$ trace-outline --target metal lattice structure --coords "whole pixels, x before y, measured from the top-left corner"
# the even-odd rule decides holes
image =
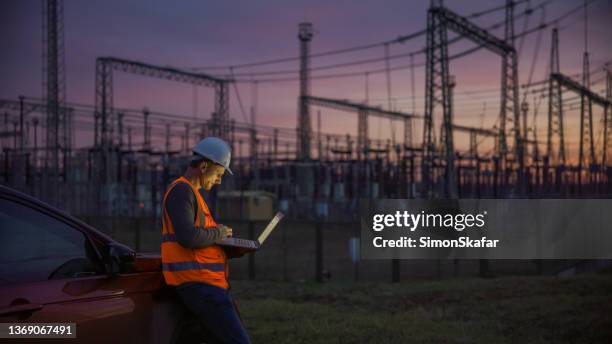
[[[522,170],[524,162],[522,142],[520,132],[521,128],[520,123],[520,115],[518,83],[518,58],[516,50],[514,48],[514,0],[506,0],[505,23],[505,34],[504,39],[506,44],[505,51],[502,55],[501,95],[500,114],[500,133],[498,145],[501,157],[505,159],[509,152],[508,143],[508,137],[514,137],[514,154],[519,163],[519,170]]]
[[[499,132],[491,129],[478,128],[465,126],[461,125],[453,124],[452,129],[456,131],[468,133],[470,138],[469,143],[470,143],[469,148],[470,155],[473,157],[477,157],[477,140],[478,136],[491,137],[499,138]]]
[[[44,113],[48,112],[47,109],[47,102],[21,101],[12,100],[4,99],[0,99],[0,110],[6,110],[18,112],[19,111],[23,112],[26,115],[32,112],[40,112]],[[65,111],[68,109],[64,108],[63,110]]]
[[[495,138],[497,141],[500,135],[498,130],[480,128],[465,126],[461,125],[453,124],[453,130],[456,132],[464,132],[469,134],[470,138],[469,143],[469,152],[472,158],[475,158],[477,155],[477,141],[478,137],[490,137]],[[524,139],[523,142],[525,145],[530,144],[534,147],[534,151],[537,151],[537,145],[539,142],[535,139]],[[538,156],[538,154],[534,153],[534,156]]]
[[[25,101],[23,96],[20,96],[18,101],[13,100],[3,99],[0,100],[0,111],[7,111],[19,113],[18,130],[14,132],[3,132],[4,137],[13,136],[17,135],[19,138],[19,143],[15,146],[22,152],[24,152],[30,144],[27,140],[26,119],[30,114],[35,112],[48,115],[49,111],[47,100],[39,101],[33,101],[31,100]],[[59,111],[66,114],[68,120],[71,116],[72,109],[67,107],[60,107]],[[31,122],[36,120],[36,125],[38,125],[39,118],[30,118]],[[71,124],[69,120],[67,124]],[[68,127],[68,131],[72,128]]]
[[[606,98],[610,104],[605,107],[604,118],[604,141],[602,153],[602,166],[606,167],[610,160],[607,155],[612,151],[612,147],[609,146],[612,145],[612,138],[610,137],[612,134],[612,104],[612,84],[612,71],[610,70],[608,65],[606,65]]]
[[[594,103],[601,106],[605,109],[610,107],[612,103],[611,100],[601,96],[583,85],[567,76],[560,73],[555,73],[550,76],[555,82],[569,90],[579,94],[584,99],[580,102],[589,103]],[[587,162],[595,163],[594,142],[592,138],[593,133],[592,126],[592,110],[588,111],[591,115],[587,117],[584,104],[581,112],[581,129],[579,159],[587,159]],[[584,152],[585,149],[584,144],[589,144],[588,151],[588,157]],[[584,166],[579,161],[580,167]]]
[[[212,117],[212,128],[213,134],[227,140],[229,132],[229,80],[221,79],[204,74],[185,71],[169,67],[164,67],[112,57],[102,57],[97,59],[96,64],[96,144],[103,147],[109,147],[115,145],[118,139],[114,133],[114,128],[117,117],[113,110],[113,71],[118,71],[185,83],[211,87],[215,88],[215,110]]]
[[[547,143],[546,154],[553,164],[558,164],[565,165],[566,161],[565,147],[564,130],[563,101],[561,84],[552,75],[560,73],[558,30],[553,28],[552,37],[552,41],[550,61],[550,70],[551,76],[549,79],[549,90],[548,99],[549,103],[548,118]]]
[[[384,118],[402,120],[404,124],[404,131],[411,130],[410,125],[412,119],[418,117],[413,114],[406,113],[395,111],[390,111],[379,108],[357,103],[350,102],[343,100],[334,99],[310,96],[304,98],[307,104],[322,106],[340,110],[359,113],[358,114],[357,147],[357,153],[359,158],[361,158],[362,154],[368,150],[368,119],[369,115]],[[407,142],[403,142],[409,147]]]
[[[551,77],[561,84],[561,85],[570,90],[581,95],[585,96],[595,103],[602,106],[608,106],[610,103],[610,101],[580,84],[580,83],[565,75],[560,73],[556,73],[551,75]]]
[[[583,166],[588,166],[591,164],[596,164],[594,134],[593,124],[592,103],[592,97],[586,95],[586,92],[582,91],[580,93],[581,100],[580,121],[580,135],[579,158],[579,169],[582,171]],[[582,86],[588,91],[590,87],[589,62],[589,55],[586,51],[583,56],[583,79]],[[585,151],[585,146],[588,147],[588,157]]]
[[[423,178],[424,188],[426,193],[431,189],[433,173],[432,169],[435,164],[434,119],[437,108],[441,106],[442,116],[441,138],[445,163],[446,194],[449,198],[455,196],[457,187],[455,175],[454,161],[455,157],[452,132],[453,122],[453,112],[450,93],[451,84],[449,72],[448,46],[447,33],[449,29],[460,35],[469,39],[502,57],[502,87],[499,138],[498,145],[501,157],[505,158],[508,152],[506,140],[508,136],[513,136],[515,144],[514,152],[522,167],[522,156],[520,132],[520,115],[518,103],[518,57],[512,44],[501,39],[472,23],[467,19],[443,7],[431,7],[428,12],[428,22],[426,56],[426,87],[425,120],[423,140]],[[513,37],[512,20],[512,5],[507,14],[507,36]],[[512,113],[512,118],[506,115]]]
[[[432,168],[434,164],[435,147],[434,128],[434,112],[437,105],[442,106],[443,122],[452,126],[452,109],[449,94],[448,51],[447,40],[447,21],[443,19],[443,13],[445,10],[441,7],[435,7],[428,10],[427,25],[428,29],[427,34],[426,57],[426,87],[425,110],[423,141],[423,148],[422,175],[424,187],[424,192],[428,192],[432,181]],[[445,145],[451,148],[446,150],[448,155],[453,155],[453,145],[451,141],[447,141]],[[446,167],[454,171],[453,163],[454,157],[450,157],[450,165]],[[452,132],[447,136],[447,138],[452,139]]]
[[[48,176],[56,186],[59,180],[62,157],[70,148],[70,127],[67,122],[67,112],[63,110],[66,99],[65,66],[64,51],[63,0],[45,0],[43,4],[42,26],[43,32],[43,97],[47,101],[46,136],[45,164],[48,169]],[[55,204],[58,190],[51,188],[47,199]]]
[[[301,56],[227,66],[229,76],[200,74],[194,70],[214,70],[206,67],[192,70],[159,66],[112,57],[100,57],[96,62],[95,104],[67,103],[63,56],[62,0],[43,0],[44,99],[23,95],[12,100],[0,100],[0,182],[89,219],[100,220],[107,229],[114,231],[116,218],[129,220],[128,230],[132,230],[132,220],[160,218],[163,191],[173,178],[183,172],[190,159],[190,142],[208,134],[227,138],[233,150],[232,168],[237,174],[223,183],[225,189],[271,192],[293,219],[313,218],[313,214],[330,223],[354,212],[359,198],[541,198],[610,197],[612,173],[609,156],[612,131],[612,72],[607,69],[605,94],[599,90],[601,71],[591,72],[592,88],[587,76],[588,61],[585,57],[585,80],[560,74],[558,33],[554,30],[550,66],[546,80],[533,81],[545,28],[559,24],[580,8],[573,9],[557,19],[546,21],[545,3],[534,6],[527,1],[503,0],[501,6],[462,17],[443,7],[441,0],[431,0],[427,28],[390,41],[362,46],[364,50],[384,46],[384,57],[327,64],[314,69],[314,58],[362,50],[360,47],[312,53],[313,25],[303,22],[297,31]],[[115,103],[118,72],[135,74],[193,85],[193,114],[165,113],[152,108],[124,108]],[[274,70],[274,65],[300,59],[296,122],[295,128],[257,124],[255,117],[258,102],[257,83],[294,81],[295,76],[256,79],[257,75],[292,74],[297,71]],[[497,67],[501,61],[501,90],[474,90],[459,94],[460,107],[481,120],[480,127],[471,127],[454,119],[454,80],[449,63],[484,48],[492,52]],[[358,76],[365,71],[365,103],[312,96],[311,80]],[[391,69],[391,60],[410,55],[411,112],[391,111],[391,72],[404,69],[403,65]],[[517,55],[513,43],[534,32],[539,32],[522,104],[518,104]],[[320,120],[323,107],[354,114],[356,133],[328,132]],[[426,112],[416,117],[415,57],[426,52]],[[477,101],[491,99],[491,91],[502,98],[500,112],[495,114],[497,125],[484,127],[487,107],[477,114],[472,100],[464,102],[464,95],[474,94]],[[578,150],[569,150],[568,136],[567,117],[581,103],[581,163],[578,167]],[[382,73],[386,79],[387,96],[384,109],[367,103],[370,98],[370,76]],[[546,159],[539,159],[537,127],[543,118],[536,117],[547,94],[549,98]],[[389,56],[391,46],[419,37],[427,39],[426,50]],[[214,108],[206,118],[197,118],[198,94],[196,85],[203,85],[216,94],[208,98]],[[228,121],[228,83],[233,82],[245,122]],[[391,137],[368,137],[371,116],[391,119]],[[498,36],[468,21],[488,13],[505,11],[505,20],[489,26]],[[318,74],[314,71],[348,67],[385,60],[385,69]],[[250,122],[240,99],[238,83],[252,84]],[[412,146],[411,125],[420,117],[424,118],[423,145]],[[464,41],[474,47],[453,55],[453,42]],[[535,10],[543,12],[539,26],[529,25],[527,18]],[[404,123],[404,145],[395,144],[395,130]],[[515,33],[513,23],[519,16],[525,17],[524,30]],[[270,68],[234,74],[234,69],[266,65]],[[460,136],[469,136],[469,151],[462,149]],[[79,145],[70,142],[72,128],[78,131]],[[599,104],[604,108],[603,126],[599,126]],[[320,109],[316,130],[311,116]],[[525,100],[533,93],[534,106],[530,108]],[[592,118],[591,102],[597,117]],[[394,262],[394,274],[400,270]],[[575,93],[572,98],[562,92]]]

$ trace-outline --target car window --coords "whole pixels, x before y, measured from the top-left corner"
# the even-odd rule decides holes
[[[102,273],[100,266],[95,264],[97,260],[90,244],[83,233],[63,222],[23,204],[0,198],[0,284],[7,284],[40,281],[51,279],[80,277]]]

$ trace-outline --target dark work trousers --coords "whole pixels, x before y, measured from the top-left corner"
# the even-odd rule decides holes
[[[198,316],[201,322],[211,334],[215,336],[214,343],[250,343],[250,340],[234,307],[229,291],[215,286],[202,283],[188,283],[190,284],[178,286],[176,289],[184,305],[191,311]]]

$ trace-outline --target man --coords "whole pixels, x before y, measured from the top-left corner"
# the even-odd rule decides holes
[[[218,342],[227,343],[250,343],[249,338],[237,314],[229,293],[227,256],[223,249],[215,243],[219,240],[232,236],[232,228],[216,223],[200,193],[200,189],[210,191],[215,185],[219,185],[225,172],[233,174],[229,168],[231,153],[229,145],[224,141],[215,137],[208,137],[199,142],[193,149],[193,155],[191,162],[184,175],[174,181],[168,188],[163,201],[162,238],[162,271],[167,284],[176,287],[177,292],[185,306],[198,316],[202,323]]]

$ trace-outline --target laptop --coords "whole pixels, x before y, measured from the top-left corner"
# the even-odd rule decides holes
[[[216,244],[226,248],[237,250],[242,254],[257,251],[263,244],[268,237],[276,227],[281,220],[285,215],[281,212],[277,212],[275,216],[272,218],[263,231],[259,236],[257,240],[253,240],[238,238],[233,237],[224,239],[217,242]]]

